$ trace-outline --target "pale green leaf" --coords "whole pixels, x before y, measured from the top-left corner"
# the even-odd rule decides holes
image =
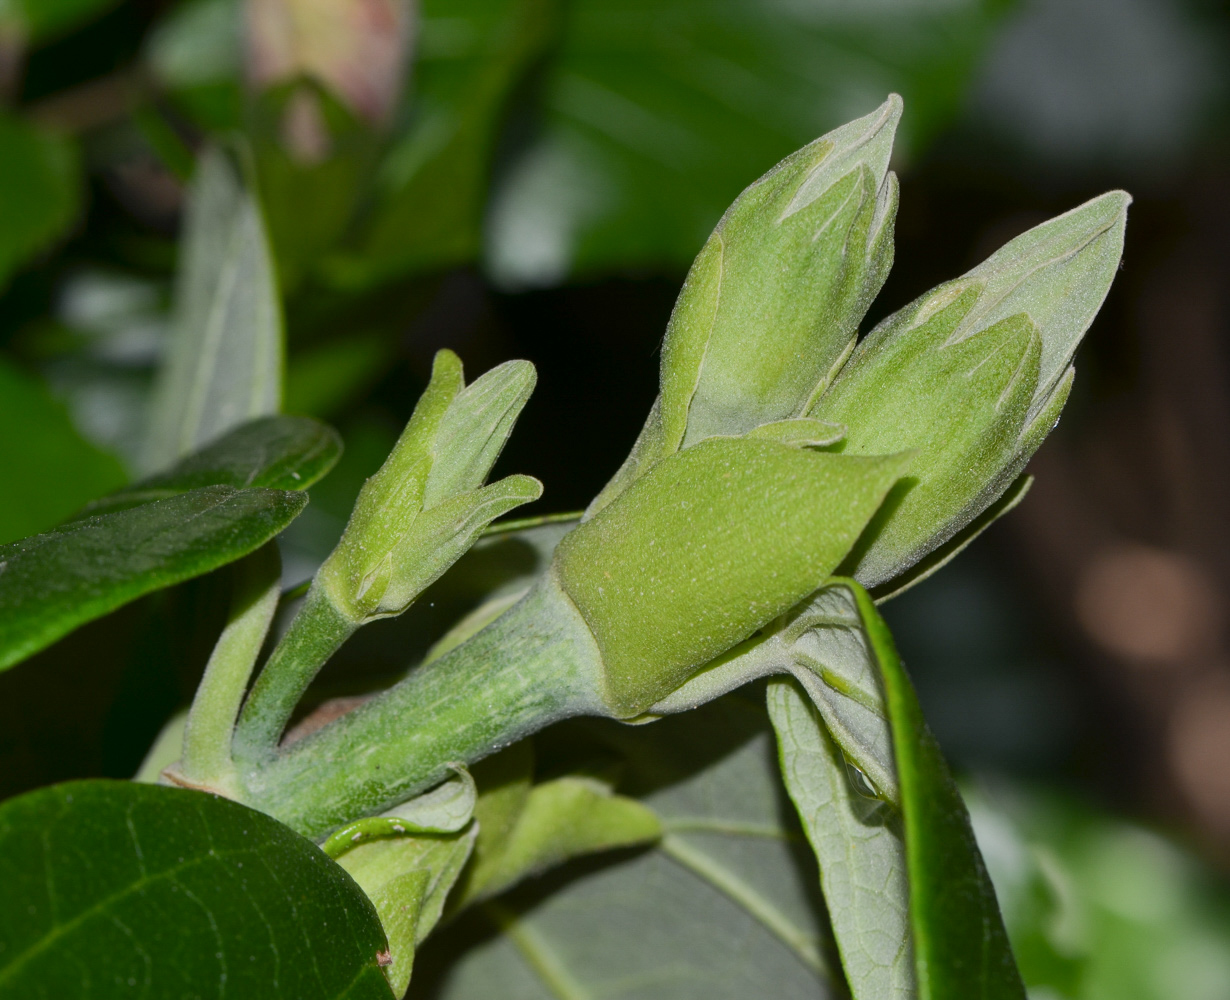
[[[403,996],[410,981],[417,947],[438,922],[449,892],[459,876],[471,852],[477,831],[472,823],[465,831],[448,835],[385,838],[360,845],[337,860],[372,900],[388,939],[390,964],[385,966],[385,975],[396,997]]]
[[[535,786],[524,799],[519,812],[503,840],[483,858],[467,884],[467,901],[496,895],[525,878],[547,871],[574,856],[654,841],[661,835],[661,825],[653,812],[635,800],[613,794],[609,785],[592,778],[567,776]]]
[[[417,995],[443,1000],[499,997],[503,1000],[746,1000],[750,997],[808,1000],[840,995],[829,985],[827,935],[817,895],[814,866],[778,783],[771,737],[759,707],[734,697],[688,714],[636,729],[608,724],[578,724],[572,730],[623,758],[621,793],[635,796],[658,815],[667,836],[659,846],[635,854],[571,865],[487,903],[427,947]]]
[[[144,457],[145,469],[157,472],[239,424],[277,412],[281,407],[284,353],[282,316],[272,261],[258,203],[227,154],[212,146],[202,154],[189,196],[175,297],[175,318],[171,342],[156,385]]]
[[[819,862],[821,883],[846,977],[854,1000],[910,1000],[916,996],[908,906],[909,886],[900,813],[893,806],[856,789],[843,754],[829,736],[816,708],[791,680],[771,680],[766,701],[777,735],[783,777]]]

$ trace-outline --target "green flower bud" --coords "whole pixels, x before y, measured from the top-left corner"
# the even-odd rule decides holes
[[[768,440],[715,437],[661,461],[596,516],[563,538],[553,563],[562,588],[581,613],[601,650],[606,701],[616,717],[633,717],[678,688],[699,668],[753,633],[818,588],[844,558],[908,461],[908,456],[855,457],[814,452]]]
[[[808,411],[811,417],[845,425],[847,438],[835,448],[853,456],[917,450],[908,472],[874,520],[847,565],[858,580],[869,587],[894,579],[967,526],[1007,489],[1057,420],[1072,381],[1071,357],[1107,293],[1121,257],[1128,195],[1112,191],[1018,237],[963,277],[939,287],[884,321],[862,341],[830,388]]]
[[[628,461],[591,507],[594,514],[659,459],[714,435],[741,435],[763,424],[801,416],[852,346],[858,324],[885,279],[892,260],[892,231],[897,203],[897,180],[887,169],[902,104],[894,94],[881,108],[820,138],[790,156],[741,194],[724,216],[694,262],[673,311],[664,341],[659,398]]]
[[[482,487],[536,381],[533,365],[515,360],[496,367],[466,388],[459,359],[447,349],[436,354],[431,381],[387,461],[363,486],[344,535],[317,576],[334,605],[356,621],[399,614],[472,545],[492,520],[541,495],[542,485],[530,476],[516,475]]]

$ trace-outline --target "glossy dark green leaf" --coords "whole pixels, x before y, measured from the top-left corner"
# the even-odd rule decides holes
[[[76,215],[80,199],[79,166],[75,148],[64,138],[46,133],[5,112],[0,111],[0,220],[0,288],[4,285],[13,271],[62,235]],[[6,5],[0,8],[0,35],[4,30]]]
[[[901,792],[910,887],[910,910],[920,1000],[1025,1000],[1025,991],[1013,956],[995,894],[972,829],[969,814],[938,745],[925,722],[912,685],[897,655],[892,636],[865,590],[852,586],[869,644],[882,674]]]
[[[258,419],[241,426],[180,461],[166,472],[141,481],[89,504],[80,512],[79,517],[109,513],[212,485],[296,491],[307,489],[325,475],[340,457],[342,446],[340,436],[329,426],[307,417],[275,416]]]
[[[86,502],[124,483],[126,475],[118,460],[84,440],[75,429],[65,408],[35,379],[0,359],[0,426],[7,429],[0,437],[0,477],[4,484],[0,491],[0,544],[52,528]]]
[[[114,513],[94,517],[0,547],[0,670],[13,665],[88,621],[95,619],[145,594],[216,569],[254,550],[281,532],[308,503],[304,493],[212,486]]]
[[[0,998],[220,997],[298,1000],[388,1000],[390,992],[378,965],[386,943],[374,908],[351,878],[314,845],[270,818],[228,800],[192,791],[125,782],[81,781],[41,789],[0,805]]]
[[[959,107],[965,84],[1003,3],[985,0],[954,4],[922,4],[909,0],[878,0],[874,3],[781,3],[767,7],[757,0],[577,0],[569,5],[562,43],[544,78],[545,117],[536,138],[509,168],[490,215],[487,255],[496,276],[505,283],[546,284],[572,273],[652,262],[686,266],[737,193],[788,153],[849,118],[869,112],[893,90],[903,95],[906,109],[898,144],[907,151],[935,132]]]

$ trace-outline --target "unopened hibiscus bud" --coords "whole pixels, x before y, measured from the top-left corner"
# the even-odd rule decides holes
[[[897,203],[896,178],[887,170],[902,102],[895,94],[881,108],[822,137],[793,154],[744,191],[725,214],[693,264],[672,314],[663,348],[659,399],[629,460],[591,507],[596,512],[659,459],[714,435],[743,435],[762,424],[800,417],[852,346],[858,323],[884,281],[892,261],[892,231]]]
[[[862,341],[831,387],[811,406],[808,416],[845,425],[846,439],[835,447],[847,454],[867,455],[916,450],[908,472],[876,518],[854,554],[851,574],[868,587],[891,581],[965,528],[1005,491],[1056,422],[1071,384],[1071,356],[1110,288],[1121,254],[1129,196],[1113,191],[1021,235],[963,277],[939,287],[884,321]]]

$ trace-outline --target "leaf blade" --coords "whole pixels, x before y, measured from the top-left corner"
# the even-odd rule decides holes
[[[142,985],[147,995],[179,995],[213,981],[240,995],[329,1000],[342,997],[388,998],[376,960],[385,942],[374,910],[352,880],[310,843],[268,817],[227,800],[184,790],[125,782],[86,781],[54,786],[12,799],[0,806],[0,864],[7,890],[0,907],[0,997],[51,995],[129,996]]]
[[[841,752],[828,735],[817,710],[791,680],[772,680],[767,691],[768,711],[777,733],[782,774],[818,860],[822,885],[850,990],[855,1000],[878,998],[909,998],[916,995],[908,907],[909,892],[905,848],[899,813],[889,804],[866,800],[852,787]]]
[[[263,417],[242,425],[182,459],[164,473],[149,477],[86,505],[74,519],[117,511],[212,485],[297,491],[309,489],[335,465],[342,451],[341,437],[330,427],[309,417],[278,416]]]
[[[255,550],[283,530],[308,502],[305,494],[263,489],[238,490],[217,485],[126,510],[86,519],[0,548],[0,670],[6,669],[78,627],[145,594],[213,570]]]
[[[183,240],[183,262],[177,281],[173,338],[156,387],[144,459],[147,471],[159,470],[245,420],[278,412],[281,405],[284,355],[282,318],[272,258],[258,203],[224,153],[212,147],[202,155],[189,202]]]

